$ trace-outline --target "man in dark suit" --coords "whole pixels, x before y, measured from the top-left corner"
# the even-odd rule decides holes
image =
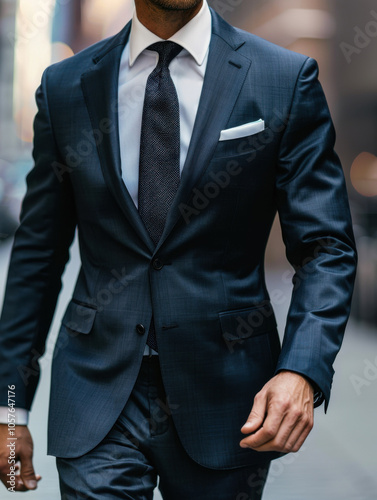
[[[350,308],[356,257],[342,168],[333,150],[334,132],[314,60],[278,47],[228,25],[201,0],[137,0],[135,17],[119,34],[47,69],[37,93],[38,112],[35,122],[34,161],[12,255],[0,330],[1,405],[8,406],[8,386],[14,388],[18,440],[14,455],[21,460],[21,475],[15,479],[16,490],[35,489],[39,478],[33,474],[31,437],[25,425],[39,377],[38,359],[42,354],[74,233],[78,229],[82,268],[62,322],[54,354],[49,421],[49,453],[56,456],[63,499],[151,498],[158,476],[164,499],[201,499],[260,498],[270,462],[282,453],[298,451],[313,426],[313,406],[329,401],[334,359],[339,349]],[[264,280],[264,251],[276,211],[279,215],[288,258],[297,272],[282,348]],[[7,428],[1,425],[1,457],[5,457]],[[1,471],[4,484],[8,465],[2,460]]]

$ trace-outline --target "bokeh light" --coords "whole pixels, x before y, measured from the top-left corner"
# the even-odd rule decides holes
[[[33,136],[32,126],[36,108],[34,96],[35,90],[39,85],[42,72],[51,63],[51,27],[55,2],[50,2],[50,6],[47,10],[38,0],[20,0],[16,16],[16,30],[14,60],[14,85],[13,102],[14,118],[17,128],[17,134],[24,142],[31,142]]]
[[[56,63],[68,58],[74,55],[74,53],[73,49],[66,44],[62,42],[55,42],[52,44],[51,51],[51,63]]]
[[[357,156],[351,167],[351,181],[353,186],[357,192],[364,196],[369,197],[377,196],[377,156],[367,152],[363,152]]]

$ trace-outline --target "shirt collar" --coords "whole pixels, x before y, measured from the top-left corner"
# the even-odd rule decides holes
[[[189,52],[200,67],[203,63],[209,47],[211,37],[212,23],[211,14],[206,0],[204,0],[202,7],[198,14],[170,38],[169,41],[173,41],[181,46]],[[129,45],[129,63],[131,67],[138,57],[148,46],[159,41],[164,41],[145,27],[139,20],[135,10],[133,15],[131,29]]]

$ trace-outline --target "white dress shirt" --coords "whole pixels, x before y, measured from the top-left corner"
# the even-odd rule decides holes
[[[147,79],[158,63],[158,52],[146,49],[152,44],[163,40],[146,28],[138,19],[135,11],[133,16],[130,37],[121,57],[119,79],[118,95],[119,105],[119,130],[122,178],[137,208],[138,206],[139,167],[141,125],[145,90]],[[170,73],[177,92],[180,110],[180,170],[182,171],[189,147],[202,89],[205,72],[207,64],[212,25],[211,15],[206,0],[204,0],[202,8],[194,18],[169,39],[184,48],[169,66]],[[147,345],[143,354],[147,355],[158,354]]]
[[[119,130],[122,178],[137,208],[138,205],[139,163],[141,127],[145,89],[148,76],[158,64],[158,54],[154,51],[146,50],[149,45],[163,40],[147,29],[138,19],[135,11],[133,16],[130,37],[121,57],[120,66],[118,95],[119,105]],[[180,109],[180,168],[182,172],[190,142],[200,98],[207,64],[212,25],[211,14],[206,0],[204,0],[202,8],[194,18],[169,39],[184,48],[171,63],[169,67],[171,76],[177,92]],[[19,408],[12,415],[16,415],[16,425],[28,425],[29,411]],[[6,424],[8,420],[8,407],[0,407],[0,423]],[[144,354],[151,354],[152,350],[147,347]]]
[[[154,51],[146,50],[149,45],[163,40],[151,32],[139,21],[135,12],[132,21],[132,26],[129,41],[125,47],[121,58],[119,80],[119,131],[122,174],[123,180],[136,206],[138,205],[139,163],[141,127],[145,88],[148,77],[157,65],[159,55]],[[194,18],[169,39],[183,47],[182,51],[174,58],[169,67],[171,76],[177,92],[180,109],[180,167],[182,172],[190,141],[199,103],[208,57],[209,46],[211,37],[211,15],[206,0],[204,0],[202,8]]]

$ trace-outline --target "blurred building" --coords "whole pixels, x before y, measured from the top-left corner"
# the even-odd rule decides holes
[[[13,105],[12,101],[13,91],[14,55],[15,17],[16,2],[10,0],[0,0],[0,159],[10,158],[20,145],[15,130],[13,115]]]
[[[359,252],[359,266],[354,301],[354,316],[377,325],[377,146],[377,4],[375,0],[364,0],[357,2],[350,0],[335,0],[334,10],[338,24],[335,41],[332,46],[334,71],[334,84],[337,91],[337,114],[338,150],[346,170],[350,173],[349,188]]]
[[[29,148],[25,147],[16,132],[16,126],[13,113],[14,57],[16,2],[12,0],[0,0],[0,242],[13,233],[17,226],[17,218],[20,200],[19,186],[23,173],[21,165],[23,158],[29,157]]]

